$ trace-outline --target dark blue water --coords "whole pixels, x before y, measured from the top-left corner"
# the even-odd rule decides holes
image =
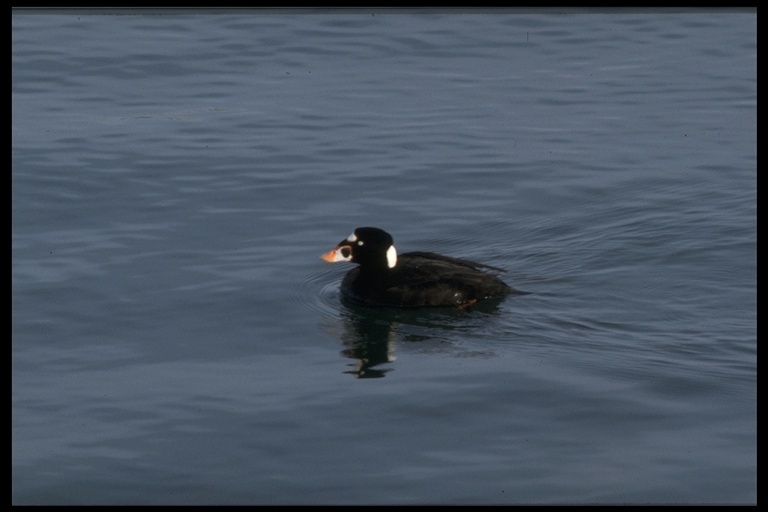
[[[755,503],[756,492],[756,11],[353,11],[309,12],[32,13],[16,10],[12,19],[12,495],[13,504]],[[318,257],[361,224],[390,230],[400,251],[431,250],[503,267],[508,284],[529,292],[467,311],[375,311],[341,305],[337,286],[349,267],[324,263]]]

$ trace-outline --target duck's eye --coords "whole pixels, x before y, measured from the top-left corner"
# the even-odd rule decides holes
[[[351,248],[347,246],[345,246],[340,249],[340,251],[341,253],[344,258],[349,258],[351,254]]]

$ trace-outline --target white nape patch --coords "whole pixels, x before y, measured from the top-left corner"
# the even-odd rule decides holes
[[[392,245],[387,251],[386,255],[387,257],[388,267],[393,269],[396,265],[397,261],[397,253],[394,245]]]
[[[347,236],[347,241],[351,242],[355,242],[357,241],[357,237],[354,232],[348,237]]]

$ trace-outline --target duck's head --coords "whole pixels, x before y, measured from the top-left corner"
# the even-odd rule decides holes
[[[340,242],[335,248],[320,256],[323,260],[331,263],[345,261],[359,264],[363,267],[384,266],[391,268],[395,267],[397,260],[397,253],[393,243],[393,239],[391,235],[383,230],[373,227],[359,227],[348,237]]]

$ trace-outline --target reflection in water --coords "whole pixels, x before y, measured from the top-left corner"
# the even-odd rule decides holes
[[[377,366],[394,361],[398,329],[402,327],[402,337],[408,341],[431,340],[443,337],[439,335],[447,330],[481,328],[472,319],[483,319],[486,315],[498,313],[500,300],[483,301],[472,308],[469,312],[451,308],[427,309],[412,309],[370,308],[353,304],[342,300],[343,306],[341,310],[342,328],[336,334],[346,348],[340,354],[356,362],[350,365],[353,369],[346,372],[360,378],[382,378],[393,368],[377,368]],[[476,312],[483,313],[478,318]]]
[[[347,347],[341,352],[345,357],[356,360],[352,370],[346,372],[361,378],[381,378],[392,369],[382,369],[374,367],[384,363],[395,361],[396,329],[395,322],[379,311],[364,308],[357,306],[350,306],[350,308],[342,310],[343,329],[341,337],[342,343]]]

